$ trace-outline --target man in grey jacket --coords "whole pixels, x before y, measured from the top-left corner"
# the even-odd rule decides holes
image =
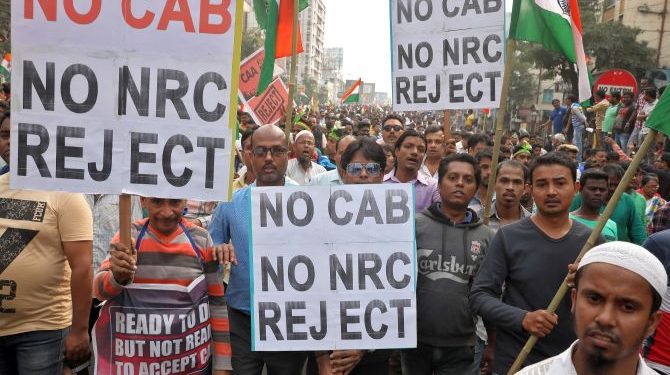
[[[435,203],[416,217],[416,239],[418,262],[417,307],[418,341],[417,348],[404,350],[402,354],[403,373],[421,375],[466,374],[473,366],[474,354],[476,317],[470,310],[467,299],[473,278],[479,267],[480,262],[493,236],[492,230],[485,226],[474,211],[468,208],[468,204],[476,192],[481,180],[479,168],[475,159],[467,154],[453,154],[441,161],[438,171],[439,182],[438,187],[442,203]]]
[[[531,167],[532,195],[538,209],[534,215],[498,229],[474,282],[470,296],[470,305],[475,313],[479,314],[486,323],[496,326],[495,354],[493,373],[505,375],[531,333],[541,338],[529,355],[526,364],[532,364],[556,355],[568,348],[575,339],[571,319],[569,299],[565,297],[554,314],[545,310],[568,272],[568,265],[575,261],[580,250],[590,235],[590,228],[569,218],[569,208],[576,191],[576,164],[563,152],[551,152],[536,159]],[[505,283],[505,294],[501,293]]]

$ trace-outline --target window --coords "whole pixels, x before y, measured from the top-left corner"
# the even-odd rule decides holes
[[[554,90],[549,89],[545,89],[544,91],[543,89],[542,99],[542,103],[545,104],[551,104],[551,103],[554,98]]]

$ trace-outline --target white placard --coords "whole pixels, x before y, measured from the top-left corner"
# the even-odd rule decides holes
[[[416,261],[413,194],[411,184],[374,185],[308,186],[266,188],[253,188],[251,198],[252,220],[252,243],[250,258],[252,262],[252,317],[254,350],[261,351],[409,348],[416,347]]]
[[[89,193],[125,193],[172,198],[189,198],[205,200],[226,200],[228,196],[231,163],[234,141],[230,122],[235,120],[238,79],[239,40],[236,36],[237,12],[242,12],[242,0],[167,0],[145,1],[122,0],[56,1],[12,0],[13,71],[11,149],[11,188],[58,190]]]
[[[504,68],[504,55],[505,39],[504,35],[505,9],[503,0],[390,0],[392,65],[393,69],[393,108],[397,111],[414,111],[480,108],[498,108],[499,104]]]

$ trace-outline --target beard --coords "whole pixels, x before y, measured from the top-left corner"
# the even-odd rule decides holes
[[[600,349],[596,349],[596,351],[588,354],[586,366],[588,366],[592,373],[602,373],[606,370],[610,368],[614,365],[616,361],[611,358],[606,358],[604,354],[604,350]]]
[[[311,163],[311,158],[310,156],[305,154],[302,154],[297,158],[298,162],[303,169],[307,169],[310,167]]]

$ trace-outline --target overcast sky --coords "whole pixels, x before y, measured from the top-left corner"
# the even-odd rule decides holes
[[[364,81],[376,83],[376,91],[391,94],[391,68],[389,14],[389,0],[323,0],[326,7],[325,47],[344,47],[344,56],[343,79],[357,79],[361,77]],[[507,0],[506,9],[511,12],[512,0]]]

